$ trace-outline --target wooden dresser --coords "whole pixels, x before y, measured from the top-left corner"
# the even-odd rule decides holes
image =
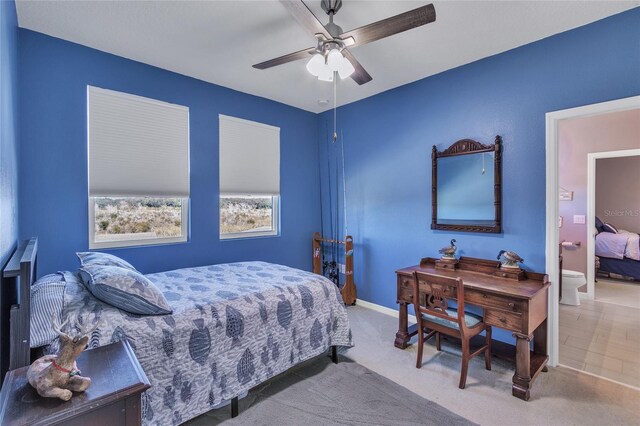
[[[500,263],[496,261],[461,257],[456,270],[435,269],[436,259],[426,258],[418,265],[397,270],[397,303],[399,303],[399,327],[395,340],[395,346],[402,349],[406,348],[411,337],[417,333],[417,325],[408,326],[407,306],[413,303],[413,270],[420,270],[433,274],[462,278],[465,289],[465,303],[482,307],[484,320],[487,324],[511,331],[516,339],[515,352],[516,371],[513,377],[512,394],[524,400],[529,400],[531,386],[537,375],[542,371],[546,371],[546,364],[548,360],[547,346],[548,276],[543,274],[526,272],[517,281],[499,269]],[[533,352],[529,349],[533,339]]]
[[[6,375],[0,396],[0,425],[85,425],[92,426],[121,425],[132,426],[141,424],[141,394],[150,387],[147,377],[138,362],[128,342],[118,342],[106,346],[84,351],[77,359],[77,364],[83,375],[92,378],[92,383],[85,393],[75,393],[70,401],[40,397],[29,384],[26,378],[27,367],[9,371]]]

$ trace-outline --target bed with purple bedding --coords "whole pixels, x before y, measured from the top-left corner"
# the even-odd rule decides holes
[[[640,235],[624,230],[620,230],[616,233],[610,232],[601,232],[596,236],[595,253],[599,258],[600,262],[599,272],[613,273],[632,278],[636,280],[640,280]]]

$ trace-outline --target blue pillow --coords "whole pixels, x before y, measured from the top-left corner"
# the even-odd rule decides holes
[[[595,226],[598,232],[603,232],[603,228],[604,224],[596,215],[595,222]]]
[[[618,233],[618,231],[614,226],[609,223],[605,223],[602,228],[602,231],[616,234]]]
[[[161,291],[147,278],[139,272],[117,266],[99,265],[86,265],[78,271],[87,288],[94,296],[102,301],[127,312],[144,315],[163,315],[172,313],[171,308]]]
[[[115,266],[127,269],[138,272],[131,264],[120,258],[116,256],[107,253],[97,252],[77,252],[76,254],[80,260],[81,267],[88,265],[94,265]]]

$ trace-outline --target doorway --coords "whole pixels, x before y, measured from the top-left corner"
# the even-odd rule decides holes
[[[559,163],[558,158],[559,136],[559,124],[564,120],[594,116],[620,111],[624,111],[640,108],[640,95],[628,98],[546,113],[546,120],[546,247],[545,251],[546,261],[546,272],[550,278],[550,288],[548,306],[549,366],[556,366],[559,362],[559,345],[560,341],[559,330],[559,295],[560,291],[559,284],[560,271],[559,262],[560,241],[559,236]]]
[[[638,245],[637,238],[634,234],[640,233],[640,193],[637,186],[640,169],[640,148],[624,150],[590,153],[588,157],[588,223],[604,223],[612,225],[619,235],[615,237],[608,232],[602,233],[600,229],[594,229],[593,233],[587,241],[587,263],[589,267],[587,278],[587,298],[620,305],[640,308],[640,269],[626,259],[633,257],[638,260],[638,250],[623,244]],[[621,251],[609,253],[610,241]],[[635,285],[626,286],[624,281],[634,281]],[[595,253],[597,244],[602,252]],[[601,277],[596,288],[597,274]],[[640,132],[636,143],[640,146]]]

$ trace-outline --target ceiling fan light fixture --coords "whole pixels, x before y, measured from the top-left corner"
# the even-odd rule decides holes
[[[355,70],[354,66],[351,63],[347,58],[343,58],[342,62],[338,70],[341,79],[344,79],[349,77]]]
[[[344,60],[342,53],[337,49],[335,48],[330,50],[327,56],[327,64],[331,71],[338,71]]]
[[[325,59],[323,55],[316,53],[312,57],[309,61],[306,66],[308,72],[317,77],[321,74],[324,68],[326,68]]]
[[[328,82],[333,82],[334,77],[334,73],[329,67],[325,65],[322,69],[318,76],[317,75],[318,80]]]

